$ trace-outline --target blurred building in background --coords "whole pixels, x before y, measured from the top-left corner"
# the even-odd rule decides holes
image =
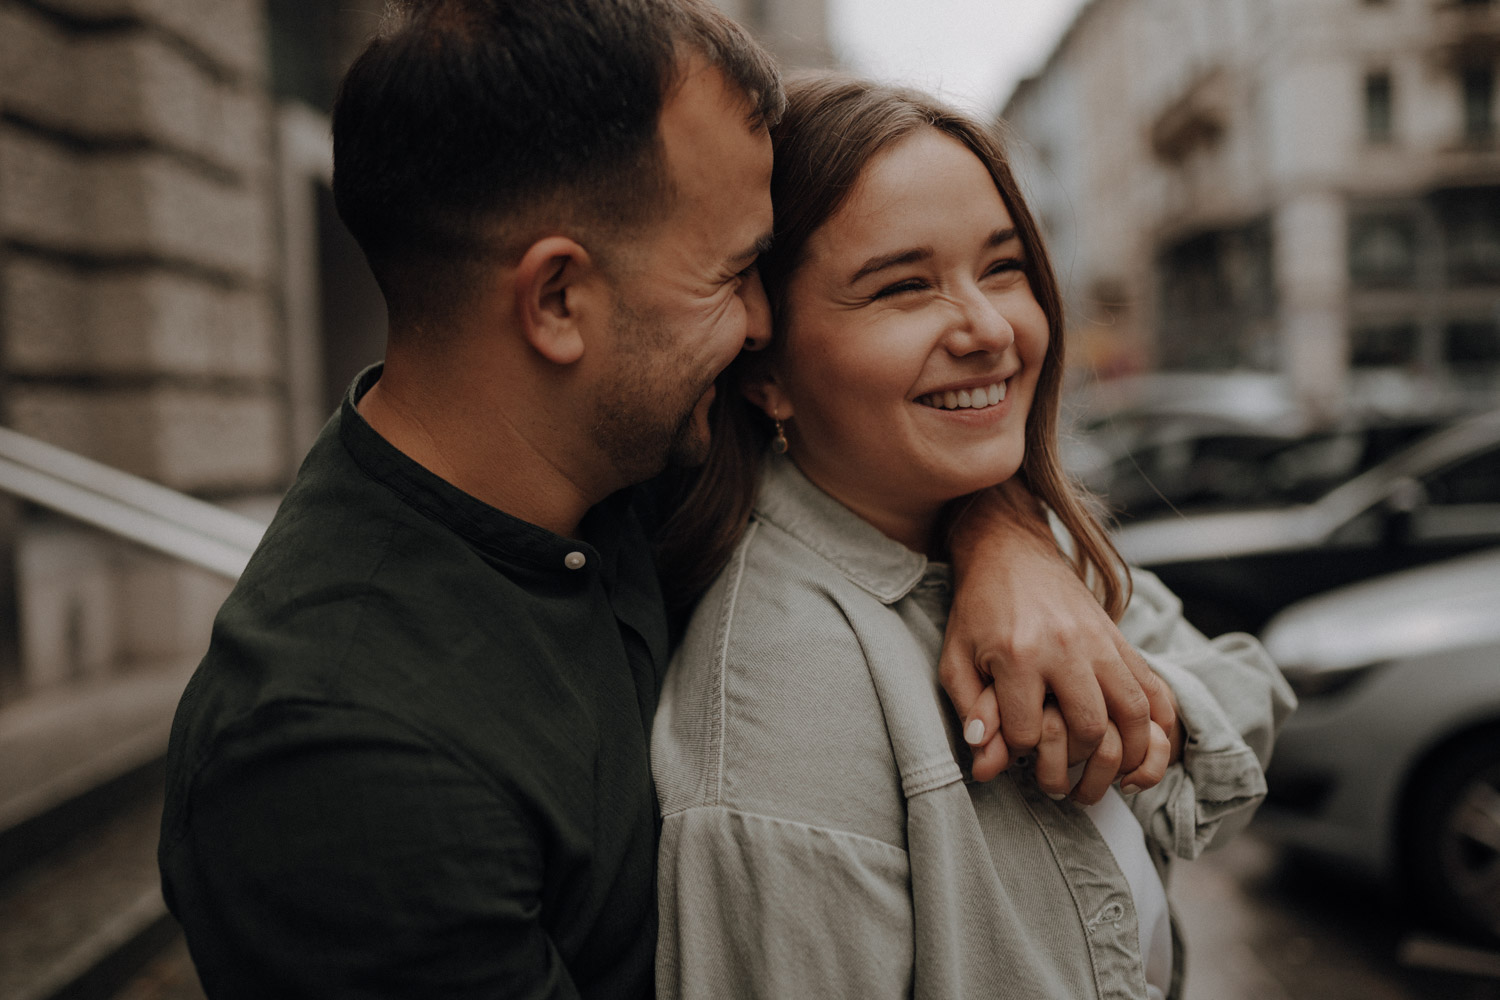
[[[1452,396],[1493,400],[1500,385],[1500,3],[1494,0],[1091,0],[1038,74],[1020,85],[1005,109],[1025,187],[1046,228],[1069,302],[1076,352],[1104,378],[1148,370],[1258,370],[1285,374],[1304,403],[1330,413],[1352,398],[1373,406]]]
[[[328,109],[344,66],[378,25],[384,0],[7,0],[0,4],[0,424],[199,497],[266,517],[354,373],[384,353],[384,309],[362,257],[332,210]],[[207,642],[207,623],[228,589],[224,582],[17,503],[0,492],[0,706],[27,695],[130,669],[196,660]],[[751,27],[787,65],[827,65],[831,60],[824,3],[805,0],[722,0],[723,9]]]

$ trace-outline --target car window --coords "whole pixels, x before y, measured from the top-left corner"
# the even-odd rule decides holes
[[[1425,504],[1416,512],[1412,528],[1414,536],[1419,541],[1438,543],[1465,542],[1486,542],[1500,538],[1500,446],[1460,461],[1427,478],[1424,484]]]
[[[1428,503],[1445,505],[1468,504],[1500,504],[1500,448],[1494,448],[1449,467],[1430,477],[1425,484]]]

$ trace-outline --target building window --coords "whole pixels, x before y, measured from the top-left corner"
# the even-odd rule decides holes
[[[1500,324],[1493,320],[1474,319],[1453,321],[1447,324],[1445,332],[1444,351],[1445,360],[1456,369],[1494,369],[1500,366]]]
[[[1392,136],[1393,105],[1392,92],[1392,81],[1389,73],[1382,71],[1367,75],[1365,82],[1365,138],[1370,143],[1388,143]]]
[[[1388,367],[1407,367],[1415,364],[1418,359],[1420,337],[1417,325],[1412,322],[1396,322],[1358,326],[1351,333],[1351,346],[1350,365],[1357,368]]]
[[[1267,218],[1241,226],[1202,233],[1163,249],[1157,260],[1157,275],[1160,289],[1159,346],[1161,363],[1167,368],[1208,370],[1240,367],[1265,368],[1275,365],[1274,337],[1276,305],[1271,230]]]
[[[1495,134],[1494,108],[1494,72],[1490,66],[1465,68],[1462,73],[1464,139],[1470,142],[1489,142]]]
[[[1415,281],[1417,266],[1417,235],[1414,220],[1404,215],[1377,214],[1352,217],[1350,227],[1349,262],[1351,281],[1358,287],[1410,286]]]
[[[1454,286],[1500,285],[1500,187],[1477,187],[1445,190],[1434,195],[1434,203],[1438,210],[1448,282]]]

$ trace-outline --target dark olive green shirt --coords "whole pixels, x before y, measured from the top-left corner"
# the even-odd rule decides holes
[[[166,899],[180,921],[209,997],[634,998],[650,996],[655,939],[655,801],[648,760],[649,728],[667,655],[667,630],[646,534],[623,495],[590,511],[576,540],[563,538],[485,505],[424,470],[381,439],[352,406],[380,372],[365,372],[310,453],[259,549],[216,620],[211,646],[183,698],[172,730],[160,862]]]

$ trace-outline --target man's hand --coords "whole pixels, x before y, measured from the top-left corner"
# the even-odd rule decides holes
[[[1088,588],[1058,551],[1042,511],[1024,487],[1013,480],[976,496],[954,525],[951,546],[955,577],[955,593],[940,664],[941,682],[964,723],[964,736],[974,751],[972,773],[977,780],[990,780],[1009,765],[1012,750],[1031,750],[1042,742],[1045,701],[1049,693],[1066,732],[1070,761],[1092,758],[1113,727],[1120,743],[1119,758],[1112,772],[1147,781],[1157,768],[1144,768],[1153,743],[1153,721],[1161,735],[1180,732],[1168,688],[1125,640]],[[1097,776],[1108,764],[1103,759],[1093,772]]]

